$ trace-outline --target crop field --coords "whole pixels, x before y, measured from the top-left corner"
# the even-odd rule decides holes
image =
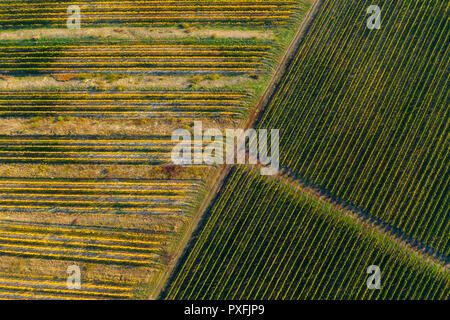
[[[132,299],[217,300],[448,300],[450,283],[449,152],[449,1],[412,0],[345,0],[148,0],[0,0],[0,299]],[[194,161],[182,165],[173,158],[175,152]],[[233,134],[233,153],[228,149]]]
[[[7,258],[36,259],[50,263],[53,270],[55,261],[68,262],[77,261],[77,264],[89,264],[92,269],[101,269],[107,266],[119,266],[130,268],[144,267],[148,270],[160,270],[163,266],[163,249],[174,233],[163,224],[154,223],[144,226],[150,216],[163,219],[181,220],[186,207],[190,205],[192,192],[199,187],[200,181],[186,180],[173,181],[161,180],[111,180],[61,179],[57,180],[33,179],[10,179],[0,180],[0,211],[9,218],[0,220],[0,252],[3,261]],[[83,284],[83,290],[69,290],[62,280],[49,275],[47,270],[35,275],[36,279],[16,275],[17,270],[2,270],[0,277],[0,293],[3,298],[65,299],[78,298],[126,299],[133,297],[136,284],[117,281],[123,276],[120,272],[115,280],[101,279],[94,279]],[[129,225],[118,229],[116,224],[102,226],[96,219],[103,220],[103,224],[112,218],[126,220]],[[49,212],[54,216],[48,220]]]
[[[49,209],[60,210],[66,212],[100,213],[112,211],[116,213],[155,214],[176,214],[182,212],[182,207],[187,204],[188,198],[186,194],[187,189],[194,189],[198,182],[192,181],[150,181],[142,180],[126,182],[118,181],[67,181],[23,180],[3,179],[0,183],[0,210],[9,210],[32,211],[38,209]]]
[[[35,277],[31,279],[28,274],[25,280],[24,274],[0,274],[0,293],[2,299],[55,299],[62,300],[69,299],[86,300],[109,299],[128,299],[132,297],[133,293],[132,284],[120,283],[86,283],[83,290],[68,290],[66,284],[66,279],[55,279],[52,277]]]
[[[238,0],[216,1],[202,0],[193,2],[184,0],[143,1],[123,0],[108,1],[98,0],[91,1],[87,0],[77,1],[64,0],[52,1],[32,1],[2,0],[0,7],[0,27],[5,28],[51,27],[65,27],[67,18],[67,7],[70,5],[79,7],[82,14],[83,24],[89,26],[115,25],[130,26],[167,25],[179,23],[210,23],[233,24],[283,24],[289,19],[297,2],[290,0],[274,0],[270,1],[250,0]]]
[[[86,1],[0,0],[0,299],[140,299],[156,298],[175,264],[195,224],[201,204],[219,170],[218,166],[197,165],[186,167],[174,165],[170,155],[176,142],[170,138],[175,129],[193,130],[194,120],[218,129],[236,128],[243,122],[274,74],[277,65],[312,2],[308,0],[293,0],[161,1],[102,0]],[[81,288],[68,288],[68,266],[78,266],[81,274]],[[80,8],[80,29],[69,28],[68,20]],[[192,154],[205,149],[210,140],[192,149]]]
[[[424,262],[409,254],[401,247],[371,230],[365,229],[324,203],[316,200],[303,193],[295,193],[291,186],[261,177],[258,172],[241,168],[232,170],[216,201],[208,214],[204,225],[194,237],[193,243],[166,290],[164,298],[169,299],[378,299],[448,299],[449,273],[435,266]],[[369,290],[366,286],[366,267],[371,264],[390,266],[383,275],[384,290]]]
[[[448,269],[449,238],[448,181],[449,132],[448,93],[449,66],[448,47],[448,1],[378,1],[382,14],[380,30],[369,30],[367,23],[367,8],[374,3],[367,1],[351,1],[326,0],[318,2],[317,10],[303,34],[282,75],[276,82],[256,120],[256,129],[280,129],[280,172],[272,177],[260,176],[259,165],[253,168],[233,167],[225,174],[222,187],[214,193],[209,207],[160,297],[164,299],[199,300],[281,299],[332,300],[352,299],[363,300],[394,300],[413,299],[448,300],[450,280]],[[370,288],[368,274],[370,265],[381,269],[381,287]]]
[[[53,73],[107,73],[132,74],[244,74],[261,72],[262,66],[268,49],[267,45],[254,43],[250,44],[232,43],[224,44],[212,43],[208,44],[168,41],[157,41],[147,44],[132,42],[97,41],[83,42],[72,41],[70,45],[41,41],[38,45],[34,41],[8,42],[0,43],[2,50],[0,57],[0,66],[1,74],[18,76],[29,74],[33,75]]]
[[[194,191],[199,182],[191,181],[99,181],[75,181],[71,180],[47,181],[40,179],[19,180],[5,179],[0,184],[1,189],[0,212],[10,212],[13,217],[15,213],[44,214],[46,210],[51,210],[53,214],[72,215],[124,215],[131,214],[138,219],[149,215],[170,216],[183,215],[183,207],[190,205],[187,190]],[[142,265],[152,265],[157,258],[158,245],[163,241],[163,237],[144,236],[118,232],[113,235],[76,231],[66,225],[56,228],[29,223],[25,225],[2,221],[2,229],[0,233],[0,252],[4,254],[68,260],[91,261],[102,263]]]
[[[24,162],[29,163],[37,162],[42,163],[111,163],[134,164],[159,164],[171,162],[171,152],[176,142],[172,141],[170,136],[166,137],[162,136],[148,136],[136,138],[127,136],[121,137],[97,136],[19,136],[0,136],[0,162],[9,163],[15,162],[18,163]],[[193,155],[199,150],[193,149]],[[211,141],[202,141],[205,144]]]
[[[372,32],[364,23],[365,10],[371,1],[339,1],[329,0],[324,2],[277,89],[259,122],[260,128],[281,128],[280,151],[280,165],[291,170],[301,179],[350,204],[393,228],[410,239],[443,256],[444,261],[448,262],[450,226],[449,211],[449,136],[449,37],[448,1],[378,1],[384,12],[382,29]]]
[[[80,117],[143,118],[161,118],[168,117],[185,118],[216,117],[224,116],[231,117],[240,117],[246,108],[242,100],[246,99],[246,94],[242,92],[224,91],[166,91],[138,91],[116,92],[94,92],[72,91],[61,92],[43,91],[10,91],[0,92],[0,117],[64,116]]]

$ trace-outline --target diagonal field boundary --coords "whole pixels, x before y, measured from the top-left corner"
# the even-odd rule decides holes
[[[450,264],[447,257],[437,252],[432,248],[417,240],[407,236],[399,230],[387,223],[370,216],[368,213],[361,210],[348,203],[333,197],[324,190],[308,183],[304,181],[293,172],[287,168],[280,168],[279,174],[270,178],[286,183],[298,192],[306,194],[314,198],[317,202],[321,202],[329,205],[342,214],[347,216],[363,227],[373,230],[387,238],[390,241],[404,248],[409,252],[415,254],[425,261],[433,264],[443,270],[448,271]]]

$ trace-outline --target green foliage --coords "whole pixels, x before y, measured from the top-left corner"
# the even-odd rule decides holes
[[[286,185],[260,176],[259,171],[233,169],[208,215],[204,224],[195,236],[193,242],[163,296],[168,299],[362,299],[448,299],[449,273],[407,252],[402,247],[384,238],[373,231],[364,229],[358,224],[338,211],[304,194],[299,194]],[[378,265],[382,271],[382,290],[371,290],[366,287],[367,269],[371,265]]]
[[[323,6],[314,20],[258,125],[261,128],[282,128],[280,140],[281,165],[290,169],[306,181],[319,186],[334,196],[352,204],[409,237],[420,242],[448,258],[450,250],[449,241],[448,194],[446,186],[449,131],[446,125],[448,121],[448,102],[446,85],[448,62],[445,51],[447,30],[443,27],[448,19],[446,12],[448,5],[447,1],[382,1],[377,4],[384,9],[381,30],[369,30],[361,12],[370,5],[370,1],[340,1],[334,0]]]

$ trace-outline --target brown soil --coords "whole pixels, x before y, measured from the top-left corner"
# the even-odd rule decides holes
[[[239,30],[222,30],[218,28],[200,28],[192,27],[188,29],[184,29],[172,27],[153,27],[149,28],[141,27],[102,27],[100,28],[84,28],[77,30],[70,30],[66,28],[56,29],[36,29],[9,31],[4,31],[0,33],[0,40],[42,39],[60,38],[71,39],[84,38],[88,37],[95,38],[113,38],[126,39],[171,38],[194,37],[236,38],[241,38],[272,39],[274,35],[272,31],[247,30],[243,29]]]

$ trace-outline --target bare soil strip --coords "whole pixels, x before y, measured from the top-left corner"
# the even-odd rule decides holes
[[[218,28],[204,28],[200,29],[195,27],[191,27],[187,29],[172,27],[101,27],[99,28],[83,28],[78,30],[74,29],[62,29],[64,28],[52,29],[45,28],[39,29],[32,29],[8,31],[3,31],[0,35],[0,40],[44,39],[53,39],[57,38],[70,39],[79,39],[87,37],[100,38],[135,39],[158,38],[156,39],[169,38],[200,37],[230,38],[243,39],[249,39],[253,38],[262,39],[273,39],[273,32],[264,32],[256,30],[222,30]]]

